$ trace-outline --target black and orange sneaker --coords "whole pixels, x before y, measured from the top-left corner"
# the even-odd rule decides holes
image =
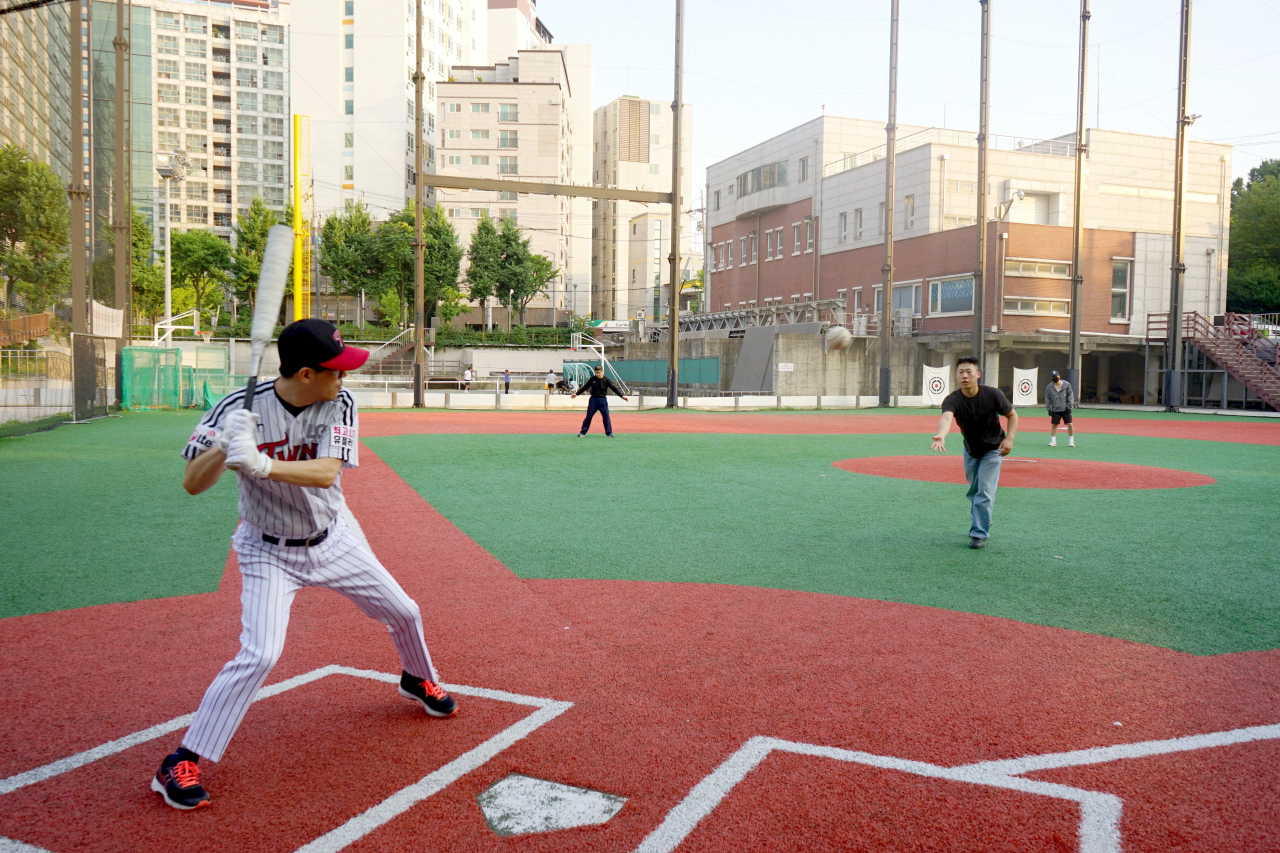
[[[169,806],[182,810],[190,810],[208,806],[211,797],[199,782],[200,769],[197,763],[183,759],[176,753],[166,757],[157,773],[150,783],[151,790],[160,794]]]
[[[429,715],[442,718],[454,715],[457,711],[457,702],[437,683],[415,677],[403,671],[398,693],[403,697],[419,701]]]

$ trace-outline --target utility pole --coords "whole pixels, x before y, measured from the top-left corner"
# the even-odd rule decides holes
[[[117,376],[121,375],[122,349],[131,343],[132,330],[131,281],[131,240],[132,212],[129,162],[131,147],[127,133],[132,130],[131,120],[126,131],[126,116],[131,108],[131,87],[126,65],[130,45],[125,33],[125,17],[127,13],[131,25],[132,4],[122,0],[116,0],[116,36],[113,42],[116,60],[115,99],[115,195],[114,251],[115,306],[121,313],[121,332],[116,354]],[[116,382],[117,404],[122,402],[122,383]]]
[[[1080,392],[1082,357],[1080,340],[1081,336],[1083,305],[1083,272],[1081,254],[1083,232],[1084,166],[1087,150],[1084,127],[1086,111],[1088,32],[1090,17],[1089,0],[1081,0],[1077,111],[1077,121],[1075,143],[1075,179],[1074,194],[1071,310],[1069,333],[1069,356],[1067,370],[1067,380],[1078,396]]]
[[[682,164],[682,67],[684,12],[684,0],[676,0],[676,20],[674,77],[673,124],[672,214],[670,263],[671,299],[668,318],[670,349],[667,408],[678,407],[679,314],[680,274],[680,235]]]
[[[85,334],[89,331],[89,295],[86,272],[86,214],[85,207],[89,192],[85,182],[85,150],[88,142],[85,132],[83,86],[84,67],[83,6],[82,0],[70,0],[70,60],[72,125],[71,130],[72,162],[71,184],[68,190],[70,201],[70,224],[71,284],[73,332]]]
[[[985,272],[987,248],[987,217],[988,195],[987,162],[989,123],[990,26],[990,0],[979,0],[981,7],[981,48],[979,132],[977,138],[978,151],[977,200],[977,255],[974,282],[973,356],[978,359],[979,370],[985,369]],[[998,384],[998,377],[986,377],[986,384]]]
[[[1177,133],[1176,138],[1170,310],[1168,325],[1166,360],[1168,369],[1165,400],[1166,411],[1178,411],[1182,402],[1182,322],[1185,272],[1184,189],[1186,138],[1188,128],[1198,117],[1187,114],[1189,74],[1189,58],[1192,0],[1182,0],[1179,67]]]
[[[414,191],[415,230],[414,241],[414,407],[423,407],[423,380],[425,349],[424,307],[424,271],[425,251],[423,228],[424,161],[423,118],[423,103],[424,85],[422,36],[424,27],[423,0],[416,0],[415,33],[415,71],[414,154],[415,158]]]
[[[891,0],[891,14],[888,122],[886,128],[885,231],[880,347],[879,405],[887,408],[890,404],[891,374],[890,360],[892,327],[892,288],[894,268],[895,179],[896,175],[896,110],[899,20],[899,0]]]

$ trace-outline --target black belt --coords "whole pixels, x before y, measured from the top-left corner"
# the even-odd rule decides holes
[[[320,544],[326,539],[329,534],[329,530],[325,530],[313,537],[309,538],[285,539],[283,544],[288,547],[311,547]],[[261,537],[263,541],[273,545],[277,545],[281,543],[281,538],[263,532]]]

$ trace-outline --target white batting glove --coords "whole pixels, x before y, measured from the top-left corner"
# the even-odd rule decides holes
[[[241,434],[232,437],[228,445],[227,452],[226,467],[257,478],[265,478],[269,476],[273,462],[272,458],[258,451],[255,438]]]
[[[239,435],[245,435],[256,442],[256,427],[260,420],[258,414],[242,409],[237,409],[229,414],[224,420],[222,436],[219,440],[219,447],[225,452],[232,439]]]

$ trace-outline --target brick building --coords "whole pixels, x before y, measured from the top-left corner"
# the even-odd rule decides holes
[[[873,330],[883,300],[885,150],[881,123],[824,116],[709,167],[708,305],[713,313],[757,315],[780,306],[813,303],[815,316],[837,304],[855,330]],[[1082,328],[1088,337],[1084,384],[1101,397],[1134,397],[1141,391],[1147,315],[1167,312],[1172,251],[1173,139],[1093,129],[1089,131],[1084,215]],[[989,210],[985,312],[989,377],[1011,385],[1011,367],[1065,367],[1070,313],[1074,137],[1040,141],[993,137],[988,160]],[[895,270],[892,300],[896,333],[917,336],[943,364],[971,349],[976,244],[977,149],[972,134],[951,129],[899,127],[895,208]],[[1229,220],[1230,146],[1191,141],[1188,148],[1185,310],[1215,315],[1224,312]]]

